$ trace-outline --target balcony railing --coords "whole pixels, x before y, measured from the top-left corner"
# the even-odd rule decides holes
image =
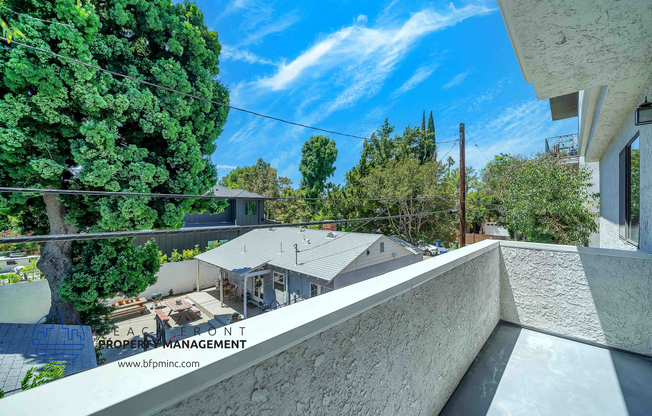
[[[579,159],[579,140],[577,134],[573,134],[569,135],[565,135],[552,137],[545,139],[545,152],[553,154],[559,157],[568,163],[578,163]]]
[[[198,341],[229,338],[246,340],[245,349],[180,349],[158,348],[2,399],[3,415],[43,414],[54,415],[117,414],[263,414],[347,414],[436,414],[441,410],[500,320],[587,342],[652,356],[651,254],[637,252],[488,240],[265,314],[231,325],[232,335],[206,333],[191,338]],[[199,367],[142,368],[143,363],[179,363],[197,361]]]

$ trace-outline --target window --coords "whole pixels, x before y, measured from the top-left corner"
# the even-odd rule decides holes
[[[322,294],[327,293],[328,290],[329,292],[329,289],[323,286],[314,283],[310,283],[310,297],[312,298]]]
[[[257,213],[257,202],[255,201],[245,201],[245,215],[256,215]]]
[[[384,247],[385,249],[384,245],[384,242],[381,242],[380,245],[380,252],[384,252]]]
[[[619,231],[620,237],[630,243],[638,246],[639,242],[640,220],[640,142],[638,133],[625,147],[621,152],[619,156]]]
[[[274,279],[274,289],[277,291],[281,292],[285,292],[285,277],[283,274],[276,272],[275,271],[273,275]]]
[[[222,240],[218,240],[220,245],[224,244],[230,241],[229,239],[220,239]]]

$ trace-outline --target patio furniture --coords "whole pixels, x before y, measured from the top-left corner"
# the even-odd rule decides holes
[[[170,318],[165,313],[163,310],[156,310],[156,315],[163,323],[169,327],[171,327],[169,323]]]
[[[163,294],[159,292],[156,292],[151,294],[152,299],[154,302],[153,308],[159,305],[160,305]]]
[[[190,311],[196,315],[197,315],[197,318],[201,319],[201,310],[198,308],[194,306],[190,308]]]
[[[119,305],[115,311],[110,314],[110,319],[122,320],[131,317],[137,313],[143,314],[146,309],[145,304],[148,300],[142,296],[138,301],[134,300],[133,302],[126,304]]]
[[[157,315],[155,316],[156,328],[156,335],[144,332],[144,345],[143,347],[146,352],[151,345],[155,348],[160,345],[163,345],[166,341],[165,333],[166,333],[164,321],[157,312]],[[170,319],[163,314],[168,320]]]
[[[170,308],[169,316],[174,312],[179,312],[180,316],[176,323],[179,324],[182,318],[190,319],[186,315],[186,311],[194,307],[189,303],[183,299],[176,299],[174,300],[170,300],[163,303]]]

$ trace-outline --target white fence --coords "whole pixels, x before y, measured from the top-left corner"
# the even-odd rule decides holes
[[[175,294],[188,292],[196,290],[197,286],[197,275],[199,272],[199,288],[202,289],[213,286],[218,277],[218,269],[205,263],[198,264],[198,260],[192,260],[163,264],[157,274],[157,282],[153,285],[149,286],[145,291],[138,295],[151,299],[151,294],[159,292],[166,296],[168,295],[170,290]],[[109,300],[109,304],[117,301],[117,298]]]

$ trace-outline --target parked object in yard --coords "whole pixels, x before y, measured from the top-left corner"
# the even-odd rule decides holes
[[[424,250],[424,255],[432,257],[432,256],[436,256],[440,254],[440,246],[427,243],[422,240],[418,240],[420,241],[417,241],[417,245],[420,249]]]

